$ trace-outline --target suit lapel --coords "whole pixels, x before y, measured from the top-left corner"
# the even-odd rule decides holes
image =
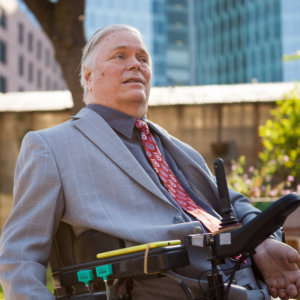
[[[217,189],[216,184],[203,168],[202,168],[200,163],[195,161],[190,157],[187,154],[183,149],[179,147],[172,142],[168,133],[163,129],[148,121],[148,125],[153,128],[158,132],[159,132],[162,143],[173,157],[176,163],[183,173],[191,186],[194,190],[206,204],[204,205],[208,205],[216,210],[219,210],[219,205]]]
[[[98,147],[116,164],[126,173],[134,179],[138,183],[158,197],[169,203],[169,202],[135,158],[126,146],[107,123],[96,113],[88,108],[83,108],[77,115],[71,118],[74,120],[73,125],[79,130],[92,142]]]

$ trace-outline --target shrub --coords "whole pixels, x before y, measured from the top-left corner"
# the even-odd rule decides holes
[[[277,107],[271,111],[272,119],[268,120],[264,126],[260,126],[259,130],[259,134],[262,139],[263,150],[259,153],[259,157],[262,163],[262,167],[271,175],[275,181],[283,181],[289,174],[295,178],[294,185],[300,181],[300,89],[297,85],[296,88],[286,95],[283,100],[277,102]]]
[[[260,159],[258,167],[250,166],[247,170],[245,157],[241,156],[237,162],[232,162],[232,170],[228,177],[228,184],[233,188],[249,197],[279,197],[292,192],[296,192],[300,193],[300,89],[297,85],[294,89],[284,96],[284,100],[278,101],[276,108],[271,111],[272,118],[267,121],[265,125],[259,127],[259,135],[262,140],[262,150],[258,155]]]

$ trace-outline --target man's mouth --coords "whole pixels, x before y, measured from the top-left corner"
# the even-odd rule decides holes
[[[143,80],[140,78],[130,78],[128,79],[123,82],[124,84],[129,83],[139,83],[144,85],[144,80]]]

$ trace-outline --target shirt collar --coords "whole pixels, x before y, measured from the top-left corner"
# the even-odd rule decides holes
[[[88,104],[86,107],[94,111],[100,115],[113,129],[117,131],[124,136],[131,139],[133,132],[136,119],[133,117],[117,110],[112,108],[97,104]]]

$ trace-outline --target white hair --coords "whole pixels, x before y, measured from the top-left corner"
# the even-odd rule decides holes
[[[98,46],[103,39],[103,38],[107,36],[109,34],[118,31],[126,30],[135,33],[142,41],[142,36],[139,30],[134,27],[128,25],[118,24],[113,24],[98,30],[93,34],[84,47],[82,56],[81,61],[80,82],[84,90],[84,95],[86,95],[87,89],[84,76],[84,72],[87,70],[92,70],[93,64],[94,66],[96,55],[96,51],[95,51],[97,44]]]

